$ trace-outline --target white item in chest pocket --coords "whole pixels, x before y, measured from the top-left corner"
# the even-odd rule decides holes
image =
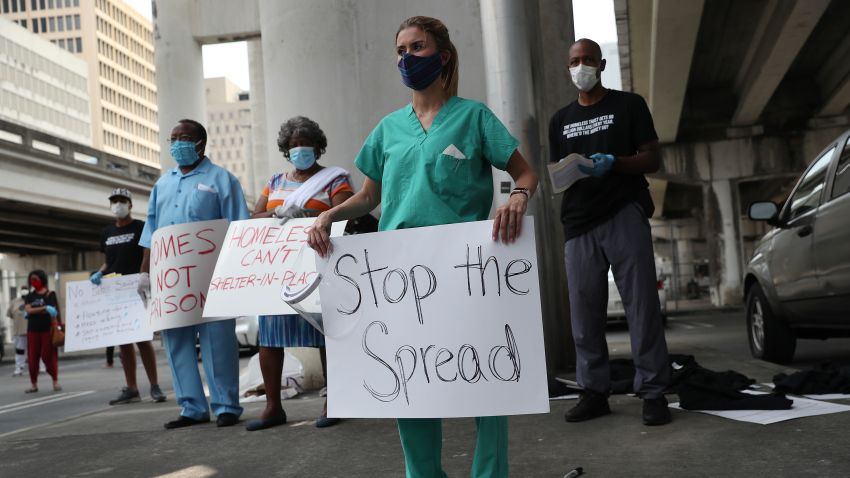
[[[208,192],[210,193],[217,194],[217,192],[214,186],[209,186],[202,183],[197,184],[197,189],[200,191]]]
[[[441,154],[447,155],[453,157],[457,159],[467,159],[463,152],[458,149],[454,144],[450,144]]]
[[[463,152],[458,149],[454,144],[450,144],[442,153],[443,155],[451,157],[455,159],[455,162],[453,170],[456,171],[461,163],[461,161],[467,159]]]

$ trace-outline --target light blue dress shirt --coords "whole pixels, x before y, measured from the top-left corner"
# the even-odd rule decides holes
[[[249,219],[250,215],[241,186],[237,178],[223,168],[213,164],[207,156],[197,167],[184,175],[177,166],[163,174],[155,184],[150,196],[147,219],[138,245],[150,249],[152,236],[158,228],[178,224],[219,219],[225,219],[232,221]]]

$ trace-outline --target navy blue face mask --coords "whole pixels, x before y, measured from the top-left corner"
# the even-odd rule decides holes
[[[402,81],[406,86],[415,90],[423,90],[432,84],[440,75],[443,67],[440,52],[434,54],[429,56],[418,56],[404,53],[398,64],[398,68],[401,74]]]

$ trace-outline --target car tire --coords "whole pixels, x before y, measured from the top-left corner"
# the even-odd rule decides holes
[[[753,357],[764,360],[777,363],[787,363],[793,358],[796,347],[796,338],[793,331],[784,320],[773,312],[760,285],[754,284],[747,295],[746,308],[748,343]]]

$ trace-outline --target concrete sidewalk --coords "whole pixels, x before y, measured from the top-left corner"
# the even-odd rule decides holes
[[[172,396],[168,406],[146,403],[111,408],[98,413],[0,438],[0,476],[95,476],[99,475],[120,476],[228,477],[235,476],[396,477],[404,475],[402,455],[394,420],[344,420],[339,426],[318,430],[312,425],[324,401],[314,393],[284,402],[290,420],[288,425],[259,432],[246,432],[243,426],[221,429],[209,424],[165,432],[161,425],[178,414]],[[511,477],[561,477],[574,467],[582,466],[589,477],[724,477],[797,476],[850,477],[850,455],[847,451],[847,431],[850,427],[850,412],[814,417],[761,426],[695,413],[673,411],[674,423],[661,427],[645,427],[640,422],[641,400],[626,396],[611,397],[612,415],[584,423],[566,424],[562,416],[574,401],[552,401],[550,414],[511,417],[510,422],[510,455]],[[733,353],[719,345],[739,338],[738,324],[713,332],[713,339],[677,325],[674,318],[670,333],[671,352],[694,354],[702,365],[715,370],[734,369],[760,381],[768,381],[785,367],[751,359],[737,347]],[[449,476],[469,476],[475,437],[472,419],[444,420],[443,464]],[[620,331],[611,341],[612,357],[628,356],[628,341]],[[263,403],[247,404],[244,420],[259,416]],[[715,325],[703,317],[700,322]]]

